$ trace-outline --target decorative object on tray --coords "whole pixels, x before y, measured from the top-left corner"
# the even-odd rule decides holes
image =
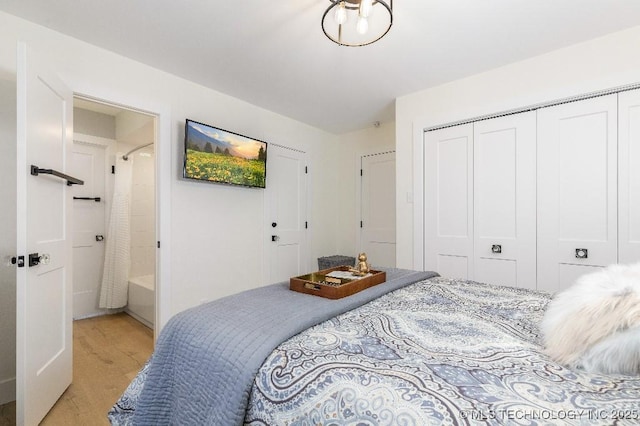
[[[362,276],[366,275],[369,271],[370,269],[370,265],[367,261],[367,257],[366,253],[360,253],[358,257],[358,261],[359,261],[356,268],[351,268],[348,270],[354,274],[354,275],[358,276]]]
[[[331,268],[296,277],[290,278],[290,290],[319,296],[331,299],[339,299],[354,294],[372,286],[382,283],[386,281],[386,273],[383,271],[370,270],[366,273],[362,275],[355,275],[352,268],[348,266],[342,266]]]
[[[326,274],[326,278],[345,280],[349,281],[362,278],[366,276],[371,275],[371,272],[364,275],[358,275],[354,274],[351,270],[335,270]]]

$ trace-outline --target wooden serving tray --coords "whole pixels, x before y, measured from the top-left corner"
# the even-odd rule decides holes
[[[352,280],[340,279],[341,283],[325,283],[326,275],[333,271],[348,271],[350,267],[344,266],[340,266],[319,271],[297,277],[290,278],[290,290],[331,299],[338,299],[352,295],[370,287],[377,285],[386,281],[386,272],[373,270],[370,271],[371,275],[363,277],[356,277]]]

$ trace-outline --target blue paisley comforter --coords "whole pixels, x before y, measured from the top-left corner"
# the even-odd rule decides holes
[[[542,351],[537,328],[550,297],[546,294],[524,290],[442,278],[432,278],[401,289],[311,328],[282,343],[266,360],[256,376],[245,418],[246,425],[432,425],[486,424],[504,425],[613,424],[640,424],[640,377],[595,375],[566,369],[552,362]]]
[[[433,272],[422,272],[391,268],[386,270],[387,282],[369,288],[351,296],[335,300],[290,291],[288,281],[246,291],[180,312],[171,318],[160,334],[152,357],[107,415],[113,425],[217,425],[230,426],[243,424],[247,405],[256,375],[265,360],[279,344],[313,326],[363,305],[389,292],[437,275]]]

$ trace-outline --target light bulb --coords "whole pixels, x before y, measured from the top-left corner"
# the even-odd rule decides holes
[[[357,32],[362,35],[366,33],[368,30],[368,23],[367,19],[363,17],[359,17],[358,20],[356,27]]]
[[[334,15],[334,19],[337,24],[340,25],[344,24],[347,20],[347,14],[344,1],[341,1],[337,8]]]
[[[364,18],[368,18],[372,10],[372,0],[362,0],[360,3],[359,12],[359,16]]]

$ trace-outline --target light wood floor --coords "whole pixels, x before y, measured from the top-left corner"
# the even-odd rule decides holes
[[[126,314],[122,313],[75,321],[73,326],[74,338],[74,367],[73,382],[44,419],[41,425],[49,426],[94,425],[109,425],[106,414],[150,356],[153,349],[153,331]],[[0,406],[0,426],[15,425],[15,402]]]

